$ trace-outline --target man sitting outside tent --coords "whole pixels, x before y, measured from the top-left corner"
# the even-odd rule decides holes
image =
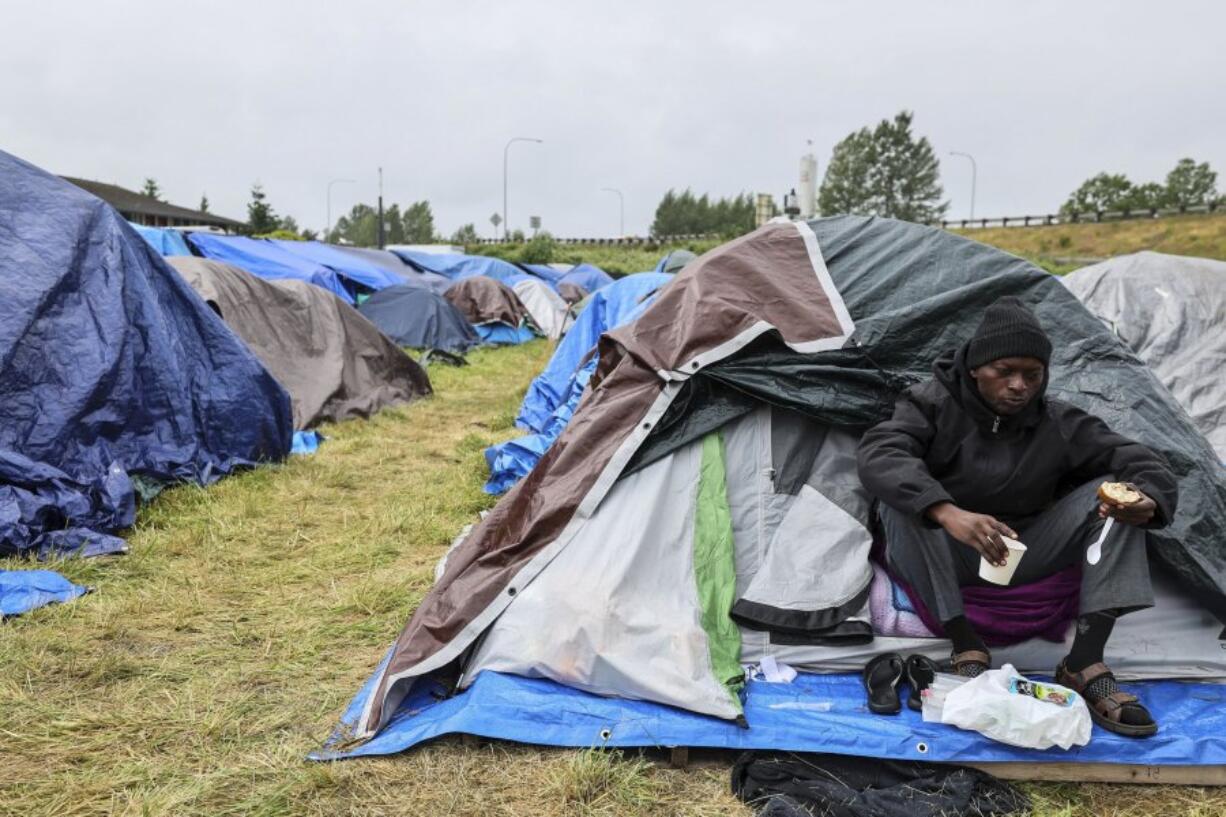
[[[892,417],[864,435],[858,453],[860,480],[878,499],[889,565],[941,622],[953,645],[953,665],[957,674],[973,678],[991,667],[990,653],[964,614],[961,586],[988,584],[978,577],[980,558],[1004,566],[1008,551],[1002,536],[1019,540],[1027,546],[1010,584],[1029,584],[1081,562],[1080,614],[1072,647],[1057,669],[1057,681],[1082,693],[1099,725],[1124,735],[1154,735],[1157,725],[1136,697],[1120,690],[1104,661],[1104,648],[1118,616],[1153,605],[1144,530],[1169,524],[1177,503],[1176,479],[1161,455],[1112,431],[1101,419],[1066,403],[1045,397],[1052,343],[1033,315],[1018,298],[1006,297],[988,307],[972,340],[935,361],[933,379],[908,389],[897,401]],[[1122,479],[1140,494],[1140,500],[1123,506],[1097,498],[1101,482]],[[1085,563],[1086,548],[1097,539],[1108,515],[1116,520],[1096,565]]]

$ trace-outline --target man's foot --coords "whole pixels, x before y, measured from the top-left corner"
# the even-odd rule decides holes
[[[1056,671],[1056,682],[1077,692],[1085,698],[1093,721],[1104,729],[1121,735],[1133,737],[1150,737],[1158,731],[1158,725],[1137,697],[1120,689],[1112,672],[1103,662],[1094,663],[1077,672],[1068,671],[1063,660]]]
[[[975,650],[967,650],[959,653],[954,653],[951,657],[954,673],[959,676],[966,678],[975,678],[990,669],[991,657],[987,651]]]

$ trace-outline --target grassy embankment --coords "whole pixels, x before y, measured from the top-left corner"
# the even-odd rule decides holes
[[[1146,250],[1226,260],[1226,212],[1213,215],[1195,215],[1157,219],[1045,226],[954,230],[959,234],[1024,257],[1055,273],[1066,273],[1099,259]],[[721,243],[709,240],[649,246],[577,245],[557,245],[553,260],[562,263],[591,263],[616,275],[652,269],[662,255],[673,249],[684,248],[700,254]],[[515,261],[520,260],[524,245],[484,245],[473,250]]]
[[[402,756],[320,765],[302,759],[322,740],[431,584],[433,565],[455,534],[493,500],[482,493],[484,446],[514,435],[512,420],[526,385],[551,352],[540,340],[524,347],[478,352],[467,369],[432,368],[435,397],[323,430],[330,437],[318,454],[230,478],[208,489],[176,487],[142,510],[126,557],[53,565],[97,592],[66,605],[49,607],[0,625],[0,815],[75,817],[82,815],[557,815],[750,815],[728,793],[727,764],[680,771],[627,754],[443,741]],[[1117,786],[1028,785],[1040,815],[1226,814],[1226,793],[1214,790]],[[0,569],[28,566],[0,559]]]

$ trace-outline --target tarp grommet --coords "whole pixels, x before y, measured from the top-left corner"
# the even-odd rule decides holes
[[[609,741],[612,737],[612,732],[611,728],[606,727],[600,730],[599,736],[601,741],[605,742]]]
[[[927,754],[929,750],[928,744],[921,741],[916,744],[916,751],[921,754]]]

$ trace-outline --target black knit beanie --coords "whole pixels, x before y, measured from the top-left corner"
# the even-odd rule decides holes
[[[1008,357],[1032,357],[1041,360],[1045,365],[1049,363],[1052,347],[1051,342],[1033,314],[1016,296],[1006,296],[998,299],[985,310],[980,324],[967,349],[966,364],[968,368],[974,368],[992,361]]]

